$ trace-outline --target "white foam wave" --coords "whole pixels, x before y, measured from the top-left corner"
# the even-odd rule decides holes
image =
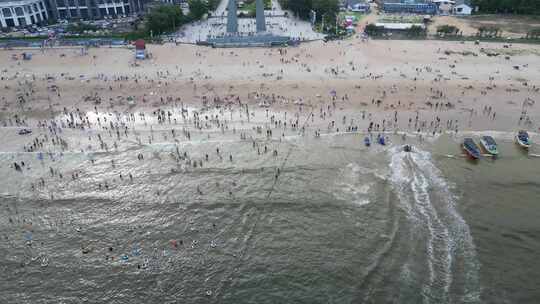
[[[454,196],[451,192],[450,187],[432,161],[429,153],[415,148],[413,153],[402,152],[397,146],[390,150],[391,156],[390,168],[391,172],[390,180],[399,198],[399,204],[406,213],[411,225],[410,237],[415,241],[424,240],[420,235],[425,235],[426,265],[429,275],[428,281],[424,283],[423,290],[424,302],[428,303],[435,300],[439,303],[450,303],[450,291],[453,278],[453,270],[455,258],[463,259],[465,275],[465,289],[463,298],[473,302],[479,300],[478,273],[479,268],[474,245],[468,226],[456,209]],[[413,259],[416,255],[409,254],[408,259]],[[433,201],[432,196],[437,196],[437,202]],[[406,265],[410,261],[405,261]]]
[[[334,191],[334,196],[338,199],[347,201],[359,206],[367,205],[371,202],[368,195],[373,185],[373,182],[363,182],[360,176],[367,174],[374,174],[376,170],[362,167],[355,163],[350,163],[341,172],[341,178],[336,184],[337,191]]]

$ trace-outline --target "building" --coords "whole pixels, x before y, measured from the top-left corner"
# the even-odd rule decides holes
[[[376,27],[378,27],[382,29],[386,32],[403,32],[411,29],[411,28],[415,26],[424,29],[426,28],[424,24],[418,23],[375,23]]]
[[[35,24],[41,24],[46,22],[49,18],[49,16],[46,5],[45,0],[0,0],[0,28],[15,27],[22,27]]]
[[[142,11],[144,4],[143,0],[46,0],[49,2],[50,14],[54,19],[62,20],[81,19],[85,20],[90,19],[101,19],[105,17],[127,16]]]
[[[353,4],[350,8],[349,6],[349,10],[353,12],[366,13],[370,13],[371,9],[370,10],[370,5],[367,3],[355,3],[357,4]]]
[[[468,2],[462,0],[458,0],[452,10],[453,14],[457,15],[461,15],[463,16],[467,15],[471,15],[473,10],[469,3],[466,3]]]
[[[351,11],[365,13],[369,13],[370,9],[370,5],[364,0],[343,0],[341,1],[340,2],[340,8],[344,11],[348,10]]]
[[[431,2],[429,3],[409,3],[389,2],[385,2],[382,4],[382,8],[385,13],[403,13],[424,14],[434,15],[438,13],[438,8],[436,4]]]
[[[0,25],[2,28],[11,27],[23,27],[35,24],[44,24],[48,20],[87,20],[102,19],[106,17],[112,17],[132,15],[143,11],[144,7],[148,0],[0,0]]]
[[[450,14],[455,4],[455,1],[451,0],[433,0],[432,2],[436,4],[438,8],[439,14],[443,15],[447,15]]]

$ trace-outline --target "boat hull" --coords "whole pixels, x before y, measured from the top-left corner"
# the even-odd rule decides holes
[[[480,157],[479,153],[470,150],[464,145],[462,145],[462,148],[465,152],[468,157],[475,160],[479,159]]]
[[[484,140],[480,140],[480,143],[482,147],[485,152],[491,155],[498,155],[498,149],[496,148],[490,147]]]
[[[518,136],[516,136],[516,143],[521,147],[525,149],[527,149],[531,146],[530,143],[525,142],[521,140],[520,140]]]
[[[370,139],[366,137],[364,140],[364,144],[367,148],[368,147],[372,144],[371,143]]]
[[[462,144],[462,148],[470,158],[475,159],[475,160],[480,158],[480,149],[477,144],[476,144],[472,138],[465,138]]]

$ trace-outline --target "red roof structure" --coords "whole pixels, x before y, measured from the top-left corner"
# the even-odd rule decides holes
[[[134,42],[134,44],[136,49],[139,50],[144,50],[145,48],[145,41],[143,39],[139,39]]]

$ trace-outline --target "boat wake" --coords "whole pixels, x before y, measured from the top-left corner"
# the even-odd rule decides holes
[[[421,285],[421,297],[423,303],[475,303],[480,301],[479,297],[480,293],[478,274],[479,264],[471,235],[468,226],[456,209],[454,196],[451,192],[449,186],[433,163],[429,153],[415,148],[413,153],[404,152],[398,147],[389,150],[391,154],[390,168],[391,172],[391,184],[398,197],[397,204],[399,209],[403,210],[407,225],[401,228],[409,230],[403,234],[408,238],[402,265],[400,276],[403,280],[414,280]],[[401,282],[407,285],[411,282]]]

